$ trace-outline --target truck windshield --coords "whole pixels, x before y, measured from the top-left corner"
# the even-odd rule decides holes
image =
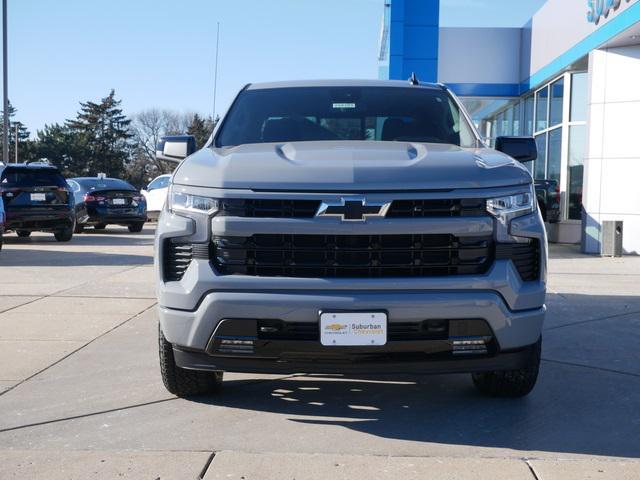
[[[374,87],[292,87],[249,90],[242,92],[232,106],[217,135],[215,143],[216,147],[225,147],[256,143],[353,140],[362,141],[396,141],[451,144],[466,147],[476,147],[476,137],[456,104],[446,91],[434,88]]]

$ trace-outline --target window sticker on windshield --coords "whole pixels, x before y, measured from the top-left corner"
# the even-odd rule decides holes
[[[354,103],[333,103],[333,109],[354,109],[356,108],[356,104]]]

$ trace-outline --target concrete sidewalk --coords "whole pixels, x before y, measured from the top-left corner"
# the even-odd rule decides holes
[[[152,231],[135,234],[116,228],[78,236],[69,244],[57,244],[50,235],[36,235],[26,240],[8,235],[0,259],[0,386],[6,392],[0,395],[0,478],[72,479],[101,478],[161,479],[170,478],[307,479],[334,478],[615,479],[640,478],[640,283],[640,258],[604,259],[579,255],[572,247],[554,247],[551,260],[549,312],[544,334],[543,366],[539,384],[531,396],[517,401],[484,398],[475,392],[468,376],[345,378],[337,376],[226,375],[222,395],[179,400],[165,391],[158,374],[152,267]]]

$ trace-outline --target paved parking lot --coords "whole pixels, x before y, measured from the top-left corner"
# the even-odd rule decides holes
[[[538,387],[529,398],[514,401],[485,398],[476,393],[468,376],[369,378],[348,379],[337,376],[226,375],[224,394],[187,400],[173,397],[163,389],[157,367],[155,303],[152,274],[152,229],[148,228],[141,234],[129,234],[124,228],[77,235],[70,244],[58,244],[51,235],[37,234],[27,240],[8,235],[0,259],[0,393],[0,478],[92,479],[97,478],[166,479],[323,479],[327,478],[442,479],[639,479],[640,469],[640,258],[608,259],[581,256],[571,247],[555,247],[552,252],[548,319],[544,334],[543,366]]]

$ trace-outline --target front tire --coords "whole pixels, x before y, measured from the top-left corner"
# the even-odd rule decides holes
[[[159,354],[161,374],[165,388],[171,393],[180,397],[206,394],[216,392],[221,389],[223,376],[223,372],[215,372],[188,370],[178,367],[175,363],[172,344],[167,341],[159,326]]]
[[[129,232],[134,233],[138,233],[142,231],[144,226],[144,224],[143,222],[139,222],[137,223],[128,225],[128,228]]]
[[[541,355],[541,338],[538,342],[529,348],[529,356],[526,366],[522,369],[506,371],[497,371],[478,373],[472,374],[473,383],[480,392],[486,395],[494,397],[513,398],[518,398],[528,395],[534,388],[538,378]]]
[[[30,237],[31,233],[30,231],[18,230],[17,229],[16,233],[18,237],[22,238],[26,238]]]
[[[54,233],[55,239],[59,242],[67,242],[71,240],[73,236],[74,228],[75,227],[69,227],[69,228]]]

